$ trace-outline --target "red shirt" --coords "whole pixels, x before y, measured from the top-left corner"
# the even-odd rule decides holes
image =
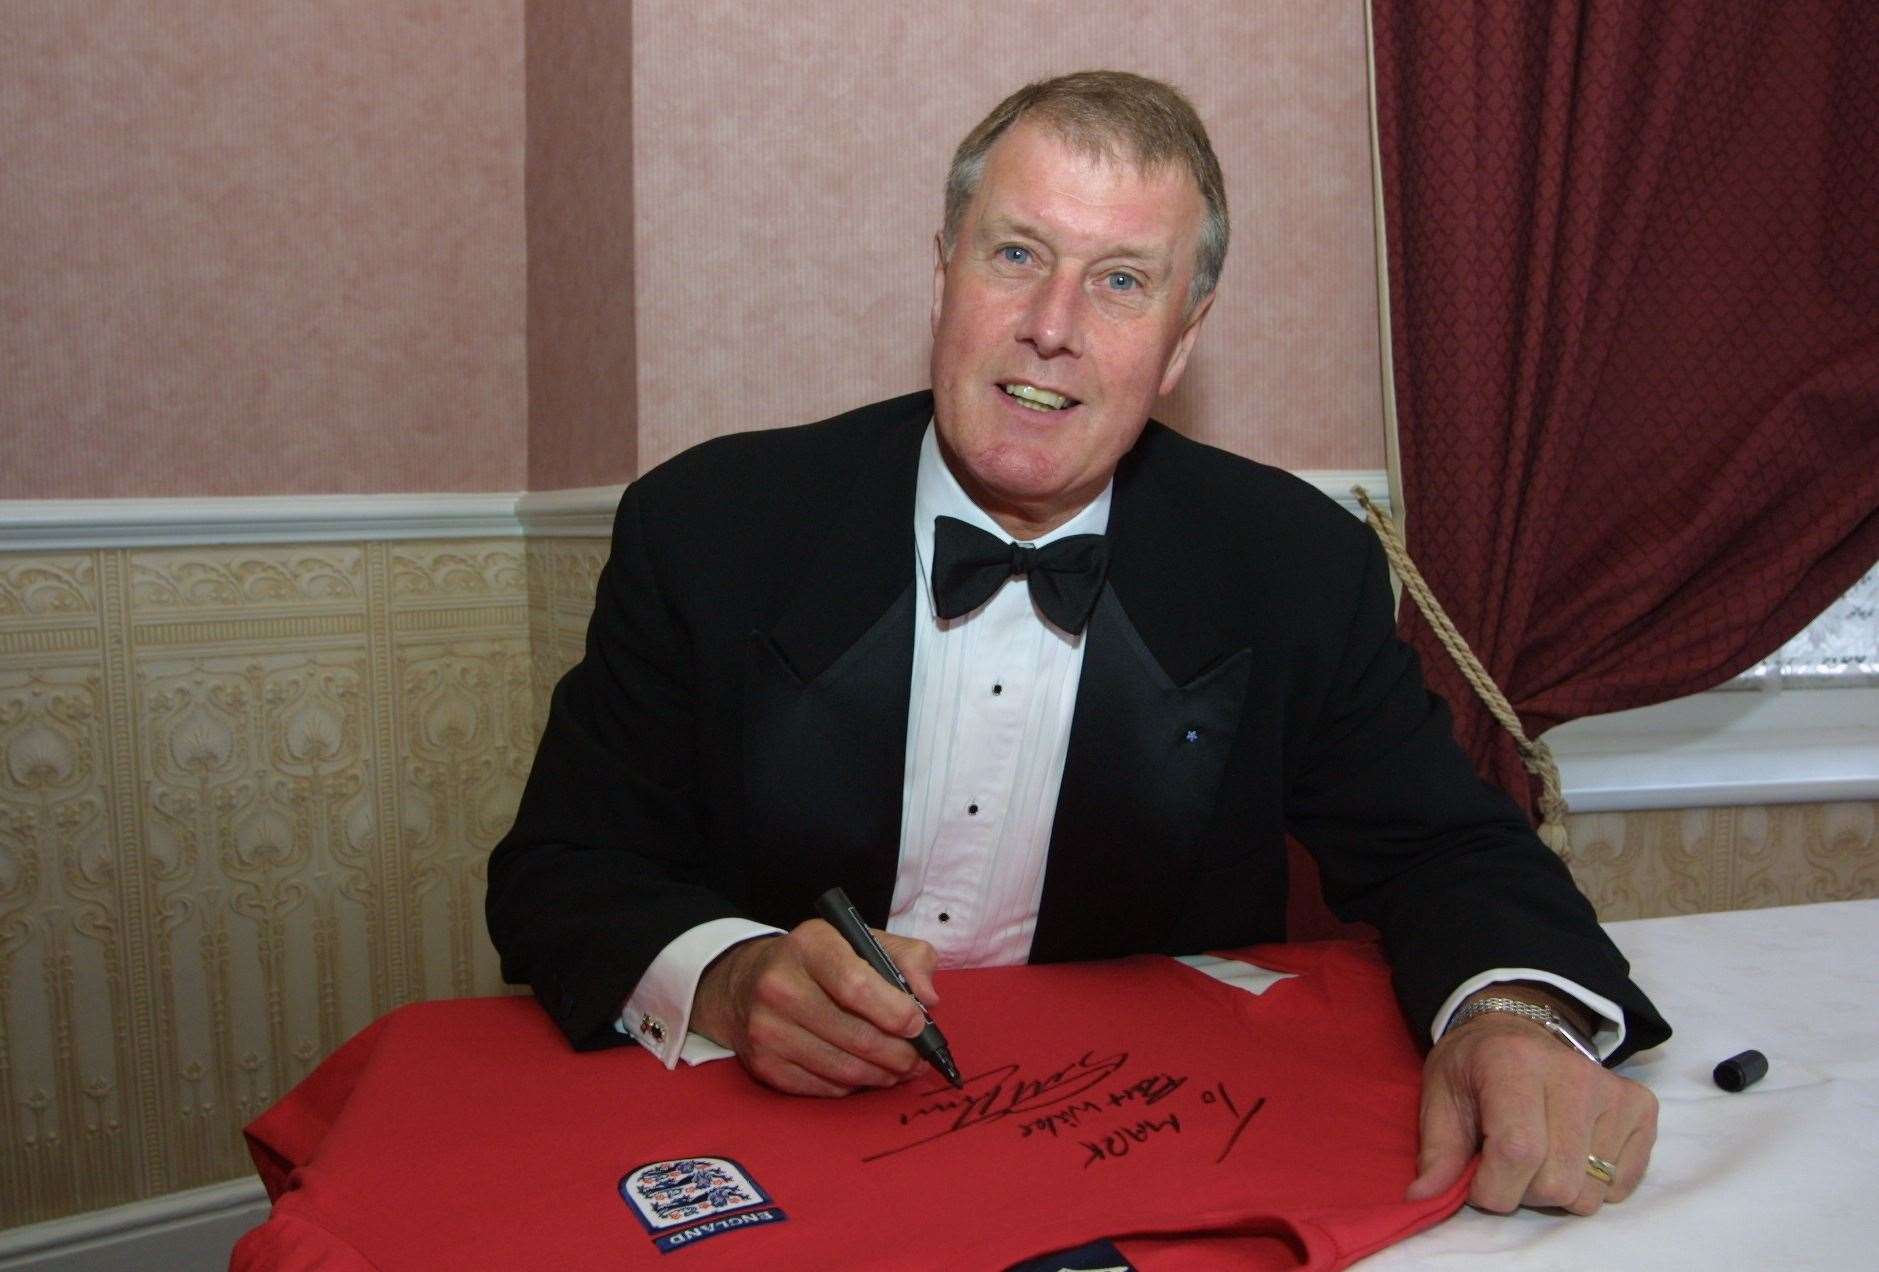
[[[825,1101],[785,1096],[759,1086],[732,1062],[666,1072],[640,1048],[574,1054],[530,999],[498,998],[411,1005],[369,1026],[247,1129],[252,1150],[275,1203],[272,1218],[237,1245],[232,1268],[337,1268],[996,1268],[1107,1237],[1139,1268],[1338,1267],[1439,1220],[1460,1206],[1468,1181],[1425,1203],[1401,1200],[1415,1172],[1420,1062],[1373,946],[1330,942],[1253,948],[1239,957],[1295,975],[1253,995],[1163,958],[941,972],[939,1020],[968,1084],[962,1093],[930,1074],[896,1088]]]

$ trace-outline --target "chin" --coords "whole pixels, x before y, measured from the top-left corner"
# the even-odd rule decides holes
[[[1007,499],[1029,502],[1048,499],[1062,491],[1064,484],[1061,466],[1050,457],[1024,445],[1005,442],[985,448],[970,462],[969,467],[977,482],[989,492]]]

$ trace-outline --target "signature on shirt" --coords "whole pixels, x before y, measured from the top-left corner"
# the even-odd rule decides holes
[[[996,1066],[965,1078],[962,1091],[938,1084],[911,1092],[919,1103],[894,1112],[895,1127],[913,1129],[913,1137],[863,1157],[870,1163],[979,1127],[1008,1121],[1021,1137],[1074,1142],[1084,1150],[1083,1168],[1123,1159],[1139,1144],[1184,1132],[1183,1111],[1192,1123],[1198,1111],[1216,1109],[1229,1115],[1232,1130],[1213,1161],[1223,1163],[1267,1100],[1259,1096],[1243,1113],[1221,1081],[1199,1092],[1199,1109],[1167,1107],[1148,1115],[1144,1111],[1169,1100],[1190,1085],[1190,1076],[1159,1071],[1119,1082],[1114,1081],[1128,1063],[1128,1053],[1099,1054],[1092,1048],[1053,1070],[1027,1076],[1015,1062]],[[1109,1121],[1118,1113],[1126,1115],[1121,1122]]]

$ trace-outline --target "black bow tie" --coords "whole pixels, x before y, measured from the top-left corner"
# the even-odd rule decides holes
[[[960,520],[944,515],[935,519],[933,586],[937,613],[943,620],[960,616],[986,603],[1011,576],[1026,575],[1032,601],[1055,626],[1073,634],[1083,631],[1103,585],[1109,547],[1104,536],[1097,534],[1070,535],[1041,548],[1010,543]]]

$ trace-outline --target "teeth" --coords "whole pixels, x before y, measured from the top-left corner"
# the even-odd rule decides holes
[[[1026,384],[1016,383],[1003,386],[1006,393],[1026,405],[1036,409],[1052,411],[1061,409],[1069,403],[1070,399],[1062,395]]]

